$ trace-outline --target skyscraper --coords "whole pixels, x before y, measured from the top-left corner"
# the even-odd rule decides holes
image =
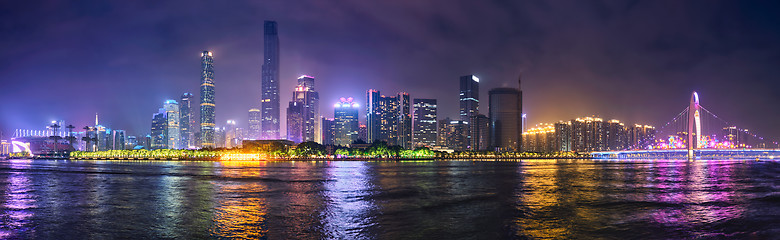
[[[522,138],[521,127],[522,121],[521,117],[522,111],[522,93],[519,89],[511,88],[496,88],[489,91],[489,114],[491,130],[490,135],[492,147],[499,151],[520,151]]]
[[[470,117],[477,115],[479,112],[478,104],[479,106],[479,78],[473,75],[460,76],[460,92],[459,96],[460,104],[460,121],[470,121]]]
[[[224,130],[225,134],[225,147],[228,148],[233,148],[238,146],[239,138],[238,140],[237,133],[236,122],[233,120],[227,120],[226,125]]]
[[[471,117],[469,123],[468,137],[469,143],[469,150],[475,151],[488,150],[490,141],[490,122],[489,118],[482,114],[478,114]]]
[[[249,139],[257,140],[260,139],[261,127],[261,112],[259,109],[253,108],[248,110],[248,131]]]
[[[437,99],[414,99],[413,130],[413,143],[415,147],[424,146],[430,147],[436,145],[437,137]]]
[[[193,142],[192,124],[191,104],[190,102],[193,94],[189,93],[184,93],[181,97],[179,104],[180,118],[179,128],[180,126],[181,143],[179,144],[180,148],[188,148],[195,145]]]
[[[398,116],[398,126],[397,131],[398,137],[397,144],[407,149],[412,149],[412,126],[411,103],[410,94],[403,92],[398,94]]]
[[[211,148],[215,147],[215,138],[214,134],[215,122],[215,94],[214,71],[213,53],[208,51],[203,51],[201,57],[202,70],[201,75],[200,102],[200,116],[201,138],[201,146],[204,148]]]
[[[125,135],[126,135],[124,130],[113,130],[111,136],[112,134],[111,140],[112,138],[112,149],[115,150],[124,150],[125,148]]]
[[[274,21],[265,21],[264,26],[264,56],[261,75],[262,81],[262,92],[261,109],[262,113],[261,128],[261,139],[279,139],[280,133],[280,116],[279,87],[279,41],[277,29],[277,23]]]
[[[448,145],[449,134],[450,122],[452,122],[452,120],[448,117],[442,120],[438,120],[438,131],[436,143],[437,146],[446,148]]]
[[[334,120],[333,122],[335,130],[335,135],[334,144],[345,146],[350,144],[354,141],[358,139],[359,130],[358,113],[359,104],[352,102],[352,98],[340,98],[341,102],[334,105]]]
[[[290,101],[287,110],[287,135],[286,139],[294,142],[299,143],[303,142],[304,129],[304,115],[303,117],[304,108],[303,104],[297,101]]]
[[[163,107],[166,113],[167,129],[167,134],[166,138],[167,144],[167,148],[174,149],[179,149],[182,147],[179,145],[181,142],[179,125],[180,121],[179,118],[180,114],[179,109],[179,104],[174,100],[166,100]]]
[[[167,140],[167,120],[166,113],[165,109],[160,108],[157,114],[156,112],[153,116],[151,128],[151,135],[149,140],[147,149],[164,149],[168,148],[166,138]]]
[[[322,135],[322,145],[333,145],[335,142],[335,134],[334,119],[328,119],[323,117],[321,120],[322,126],[321,124],[322,131],[321,129]]]
[[[367,134],[368,142],[372,142],[378,140],[385,141],[390,145],[399,145],[405,148],[411,148],[412,136],[412,130],[411,103],[409,94],[402,92],[395,96],[387,96],[381,95],[379,91],[371,89],[367,93]]]
[[[454,120],[442,125],[446,128],[444,129],[440,128],[441,131],[446,132],[444,142],[445,140],[446,147],[457,151],[463,151],[468,150],[467,148],[469,143],[468,142],[467,134],[469,127],[469,123],[465,121]]]
[[[305,75],[303,75],[298,78],[298,85],[295,90],[293,96],[293,101],[296,101],[303,105],[302,114],[302,134],[303,138],[302,141],[314,141],[318,142],[321,141],[321,132],[319,110],[319,97],[318,92],[315,91],[315,82],[313,77]]]
[[[378,90],[370,89],[367,92],[367,101],[366,108],[367,113],[366,117],[367,133],[367,142],[371,143],[376,140],[381,140],[380,134],[381,122],[380,120],[382,111],[380,104],[382,97]]]

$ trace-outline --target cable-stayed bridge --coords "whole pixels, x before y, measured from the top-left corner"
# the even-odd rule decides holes
[[[693,92],[688,106],[670,121],[656,131],[656,139],[653,144],[640,149],[617,151],[591,152],[592,157],[602,159],[744,159],[780,159],[780,150],[776,141],[772,141],[746,129],[742,129],[719,117],[700,105],[698,93]]]

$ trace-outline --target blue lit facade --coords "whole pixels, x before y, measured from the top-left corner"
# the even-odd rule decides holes
[[[358,139],[359,129],[358,114],[359,104],[352,102],[352,98],[344,99],[346,98],[341,98],[341,102],[334,105],[334,117],[333,124],[335,131],[334,145],[339,145],[346,146]]]

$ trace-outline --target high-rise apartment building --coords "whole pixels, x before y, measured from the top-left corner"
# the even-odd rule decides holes
[[[334,145],[346,146],[358,139],[359,126],[358,113],[359,105],[351,100],[353,98],[340,98],[341,102],[334,104],[334,119],[333,123],[335,131]]]
[[[211,148],[215,147],[215,142],[214,131],[216,118],[215,117],[215,93],[214,70],[214,66],[213,53],[208,51],[203,51],[201,55],[201,76],[200,99],[200,119],[201,147],[206,148]]]
[[[279,60],[279,39],[276,21],[264,21],[264,55],[261,73],[261,86],[262,90],[261,97],[261,109],[262,113],[261,126],[261,139],[270,140],[279,139],[280,135],[280,112],[279,89],[279,71],[280,67]]]
[[[523,133],[523,138],[525,151],[543,152],[550,152],[573,151],[581,152],[600,151],[612,151],[638,148],[643,150],[654,141],[654,128],[646,125],[636,125],[632,127],[627,127],[618,120],[612,120],[606,121],[597,117],[583,117],[530,129]]]
[[[413,129],[413,145],[416,147],[425,146],[430,147],[436,145],[438,128],[437,130],[437,99],[414,99],[413,106],[414,106],[413,123],[412,127]]]
[[[180,148],[187,148],[194,147],[192,125],[191,100],[194,94],[188,93],[184,93],[181,97],[179,104],[180,120],[179,126],[180,130],[180,135],[181,143],[179,144]]]

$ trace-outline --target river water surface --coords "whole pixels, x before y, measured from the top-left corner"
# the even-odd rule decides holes
[[[316,162],[248,162],[106,161],[0,160],[0,239],[114,239],[118,238],[149,239],[172,238],[185,239],[224,238],[299,239],[504,239],[571,238],[582,239],[605,238],[613,239],[704,238],[764,239],[780,237],[780,163],[771,161],[602,161],[576,160],[529,160],[509,162],[459,161],[381,162],[346,161]]]

